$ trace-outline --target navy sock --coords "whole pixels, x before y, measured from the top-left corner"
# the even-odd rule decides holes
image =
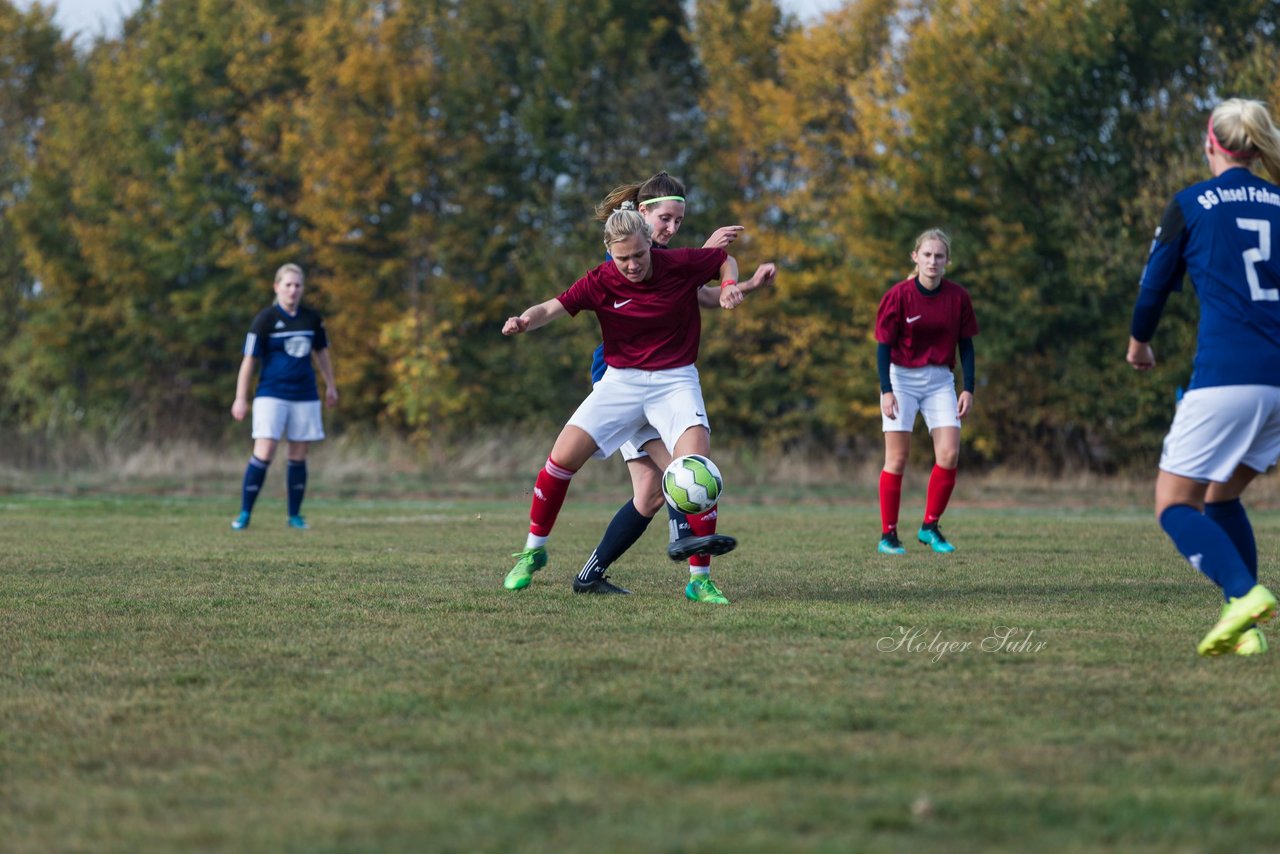
[[[635,507],[633,501],[629,500],[615,514],[608,526],[600,542],[580,572],[579,579],[588,582],[601,577],[606,569],[641,537],[651,521],[651,517],[643,516]]]
[[[264,482],[270,462],[261,460],[252,455],[246,468],[242,488],[242,512],[251,513]]]
[[[1241,500],[1237,498],[1226,502],[1206,503],[1204,515],[1218,524],[1231,540],[1255,583],[1258,576],[1258,560],[1256,543],[1252,526]]]
[[[669,519],[669,538],[671,542],[692,536],[692,530],[686,515],[680,512],[667,503],[665,505],[668,511]]]
[[[305,460],[295,461],[289,459],[287,471],[288,503],[288,513],[290,517],[299,515],[307,484],[307,469]]]
[[[1169,536],[1180,553],[1195,567],[1222,589],[1225,597],[1236,598],[1245,595],[1255,583],[1237,549],[1225,531],[1215,522],[1189,505],[1174,505],[1165,509],[1159,518],[1160,525]]]

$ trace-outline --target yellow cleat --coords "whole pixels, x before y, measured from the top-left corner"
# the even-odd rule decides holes
[[[1269,590],[1261,585],[1256,585],[1243,596],[1231,599],[1223,609],[1220,619],[1198,644],[1197,651],[1201,656],[1214,656],[1234,652],[1244,633],[1255,623],[1265,621],[1275,614],[1277,601]]]

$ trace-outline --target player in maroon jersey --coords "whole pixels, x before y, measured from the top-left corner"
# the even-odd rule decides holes
[[[916,265],[915,275],[893,286],[880,301],[875,329],[886,457],[880,480],[882,535],[877,551],[886,555],[906,552],[897,534],[902,485],[916,413],[922,413],[933,438],[935,462],[928,486],[925,517],[916,537],[938,553],[954,552],[954,546],[946,540],[937,526],[955,486],[960,440],[960,421],[972,408],[974,381],[974,350],[972,340],[979,330],[967,290],[942,276],[950,257],[950,238],[939,229],[929,229],[918,237],[911,256]],[[957,399],[953,370],[958,347],[963,371],[963,390]]]
[[[736,261],[721,248],[651,251],[651,227],[636,210],[618,210],[606,221],[604,243],[612,259],[587,273],[562,294],[506,319],[503,335],[515,335],[543,326],[557,318],[584,310],[595,311],[601,328],[607,371],[562,430],[535,484],[527,542],[503,585],[510,590],[524,589],[547,561],[546,542],[573,476],[590,457],[607,458],[648,422],[675,456],[694,453],[709,456],[709,426],[695,363],[700,341],[701,321],[696,293],[708,280],[720,279],[720,307],[731,310],[743,301]],[[728,604],[704,568],[691,567],[691,580],[684,593],[690,600]],[[751,289],[774,279],[774,264],[761,264],[750,280]]]

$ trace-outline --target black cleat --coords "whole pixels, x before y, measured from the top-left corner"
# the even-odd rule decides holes
[[[589,582],[584,582],[575,576],[572,583],[574,593],[580,593],[614,595],[630,595],[631,591],[615,585],[608,581],[608,576],[601,576]]]
[[[734,550],[737,546],[737,540],[730,536],[718,534],[711,535],[686,537],[670,543],[667,549],[668,557],[674,561],[681,561],[700,554],[714,556],[726,554]]]

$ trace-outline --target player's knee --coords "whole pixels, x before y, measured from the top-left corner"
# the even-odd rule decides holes
[[[648,517],[654,516],[662,507],[665,502],[660,489],[656,489],[651,492],[638,492],[633,495],[633,502],[637,511],[642,515]]]

